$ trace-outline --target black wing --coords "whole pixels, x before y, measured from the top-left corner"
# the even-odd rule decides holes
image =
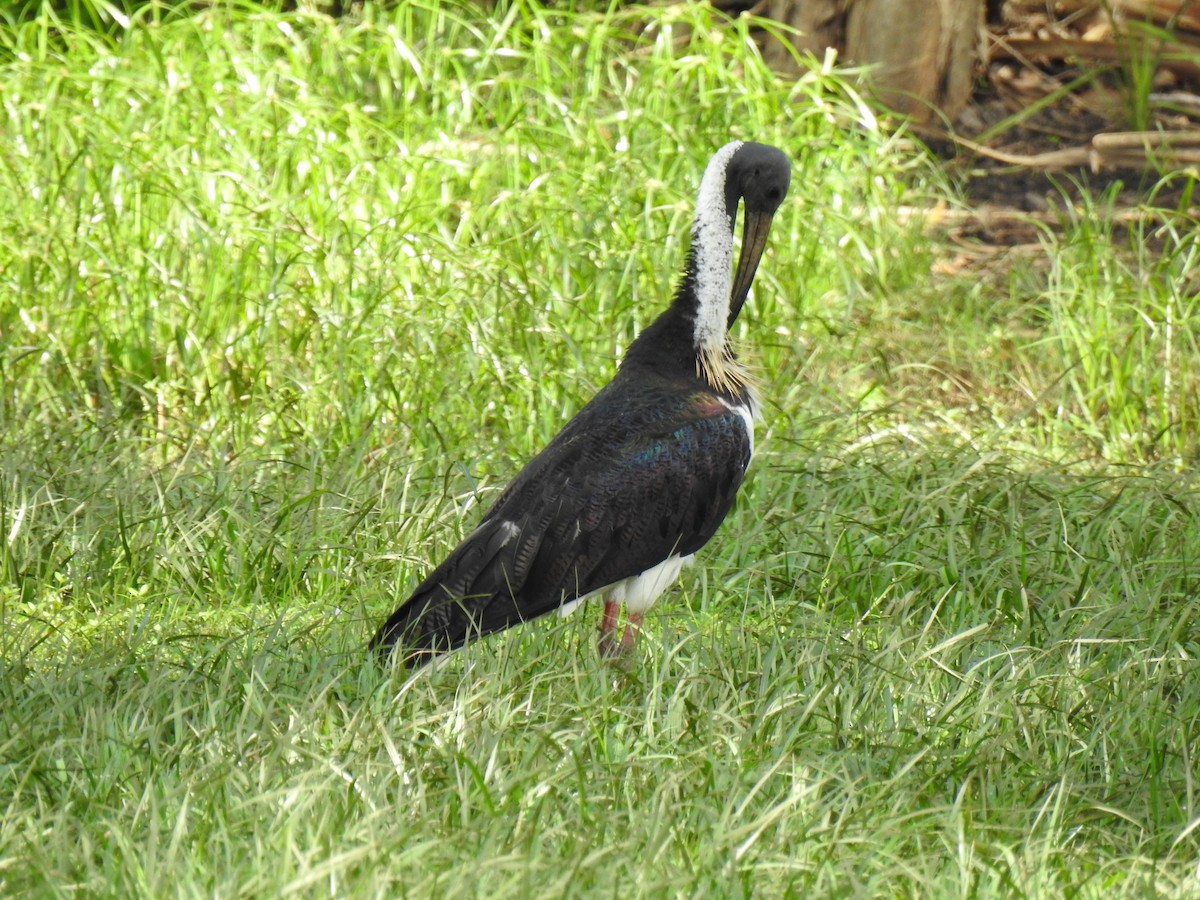
[[[619,378],[598,394],[538,456],[533,459],[502,494],[477,528],[427,577],[376,633],[371,646],[387,654],[397,641],[406,646],[408,662],[421,661],[475,638],[541,616],[580,596],[641,573],[673,555],[693,554],[709,540],[731,507],[751,455],[751,438],[745,417],[713,394],[700,390],[680,393],[678,385],[661,385],[632,392]]]

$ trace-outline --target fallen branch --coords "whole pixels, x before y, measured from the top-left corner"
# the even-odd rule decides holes
[[[1027,65],[1031,59],[1071,60],[1116,65],[1129,58],[1130,53],[1111,41],[1092,40],[1081,38],[1056,37],[1046,38],[1007,38],[991,40],[988,52],[988,61],[1014,60]],[[1200,63],[1196,63],[1198,49],[1194,42],[1178,40],[1164,46],[1156,58],[1157,65],[1182,77],[1200,81]]]
[[[1200,164],[1200,132],[1121,132],[1096,134],[1087,144],[1065,149],[1035,154],[1016,154],[994,149],[959,136],[946,133],[939,135],[978,155],[1009,165],[1049,171],[1088,166],[1093,172],[1121,168],[1180,168]]]
[[[1191,0],[1111,0],[1113,9],[1123,11],[1131,17],[1141,18],[1163,27],[1170,27],[1192,32],[1200,32],[1200,3],[1196,3]]]

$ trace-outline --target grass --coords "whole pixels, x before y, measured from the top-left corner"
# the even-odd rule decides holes
[[[1195,220],[1187,181],[1176,209],[1148,211],[1123,232],[1106,194],[1069,206],[1039,244],[999,253],[947,241],[937,211],[958,203],[933,161],[880,125],[843,76],[815,65],[795,84],[781,82],[758,62],[745,20],[718,28],[697,8],[559,12],[524,2],[495,9],[421,0],[345,22],[220,3],[189,16],[150,16],[115,35],[41,16],[0,30],[0,185],[0,891],[7,895],[402,895],[1187,896],[1200,888],[1198,534]],[[653,615],[633,673],[623,678],[595,658],[593,612],[534,624],[479,644],[414,677],[380,671],[362,655],[367,635],[521,465],[610,375],[625,345],[663,306],[684,249],[693,193],[708,153],[732,136],[774,142],[795,159],[794,184],[739,334],[761,374],[767,406],[753,470],[729,522]]]

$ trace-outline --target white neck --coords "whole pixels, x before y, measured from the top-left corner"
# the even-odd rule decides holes
[[[695,286],[697,305],[695,329],[695,348],[707,356],[721,354],[725,346],[732,284],[733,234],[730,224],[730,214],[725,205],[726,172],[731,158],[744,142],[734,141],[725,145],[716,152],[705,169],[698,194],[692,234],[692,256],[695,266]]]

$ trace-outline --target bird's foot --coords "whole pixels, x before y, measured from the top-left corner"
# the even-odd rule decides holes
[[[619,604],[612,600],[605,600],[600,625],[600,636],[598,640],[598,649],[602,658],[613,659],[621,655],[623,641],[616,638],[619,612]]]
[[[616,639],[616,629],[615,616],[610,621],[606,603],[606,611],[602,624],[598,647],[601,657],[621,668],[628,669],[632,661],[643,618],[641,614],[630,614],[626,627],[620,638]]]
[[[598,641],[598,650],[601,657],[606,660],[611,661],[616,661],[621,659],[626,653],[625,643],[623,639],[618,639],[612,634],[606,634],[602,633]]]

